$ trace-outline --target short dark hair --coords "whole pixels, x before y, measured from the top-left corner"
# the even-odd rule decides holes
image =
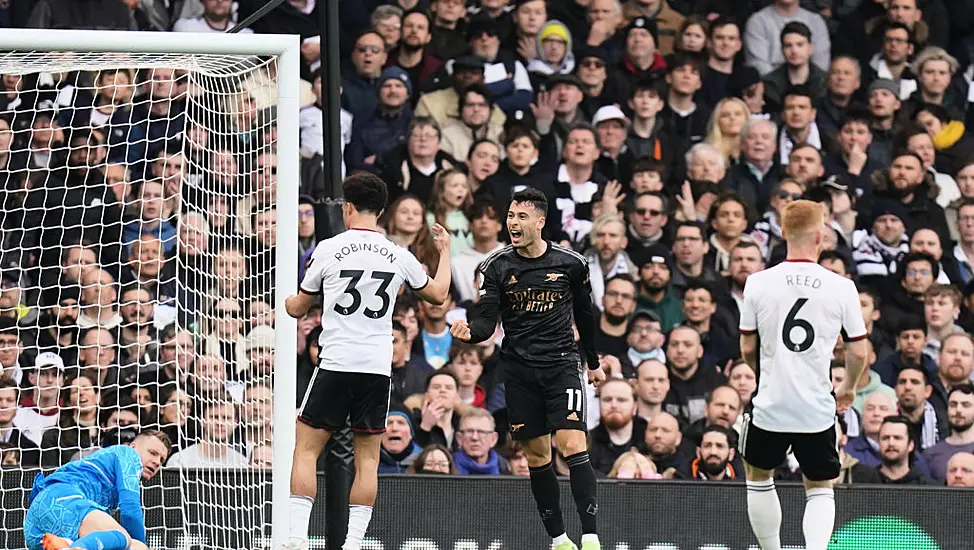
[[[900,373],[907,370],[913,370],[921,373],[922,378],[924,382],[924,385],[931,385],[931,380],[930,375],[925,368],[919,365],[909,364],[908,363],[901,367],[897,375],[897,381]]]
[[[748,226],[756,215],[752,211],[750,206],[740,195],[733,191],[727,191],[722,193],[712,204],[708,216],[708,222],[715,219],[720,208],[725,204],[732,202],[738,203],[742,207]]]
[[[571,125],[566,136],[567,141],[567,136],[573,132],[581,130],[586,131],[591,133],[595,141],[597,147],[601,148],[600,136],[594,126],[586,122],[578,122]]]
[[[788,88],[782,97],[783,97],[783,104],[787,99],[789,97],[807,97],[812,102],[814,108],[814,95],[808,86],[804,85],[795,85]]]
[[[863,124],[869,128],[870,134],[872,131],[871,125],[875,117],[871,112],[867,109],[858,105],[853,104],[843,111],[840,129],[851,123],[859,123]]]
[[[660,200],[661,202],[664,215],[669,215],[669,208],[670,204],[667,196],[660,192],[652,191],[646,191],[636,195],[629,209],[630,213],[636,211],[636,204],[640,198],[647,196],[654,197]]]
[[[802,195],[802,199],[809,200],[814,202],[827,204],[831,212],[832,209],[833,201],[831,192],[825,188],[820,186],[807,189]],[[792,180],[784,180],[788,182]]]
[[[20,390],[19,386],[15,380],[9,376],[5,375],[0,375],[0,390],[9,389],[14,389],[17,396],[17,400],[19,401]]]
[[[885,37],[886,33],[892,30],[904,30],[907,34],[909,43],[915,45],[916,41],[914,32],[905,24],[900,22],[891,22],[887,20],[884,23],[882,31],[882,36]]]
[[[536,150],[539,147],[540,139],[535,131],[530,127],[524,124],[517,123],[515,124],[511,124],[506,130],[502,140],[503,147],[505,148],[517,140],[523,137],[529,138]]]
[[[379,215],[386,206],[388,199],[388,191],[386,183],[377,175],[367,172],[357,172],[345,178],[343,185],[344,200],[354,206],[356,210]]]
[[[898,264],[902,266],[902,271],[904,278],[906,273],[907,267],[910,263],[917,262],[926,262],[931,266],[931,270],[934,280],[938,279],[940,270],[938,261],[934,257],[927,253],[923,252],[910,252],[904,256],[902,260]]]
[[[163,431],[155,429],[146,429],[140,431],[140,432],[136,439],[147,437],[152,437],[158,439],[170,452],[173,446],[171,438]]]
[[[950,399],[950,397],[953,393],[958,391],[967,395],[974,395],[974,384],[966,382],[951,387],[948,392],[947,398]]]
[[[633,285],[638,291],[638,284],[634,277],[628,273],[624,272],[623,273],[619,273],[608,278],[605,282],[605,288],[607,288],[609,284],[614,281],[619,280],[627,282]]]
[[[741,29],[739,24],[734,17],[722,15],[712,21],[709,26],[708,33],[708,38],[712,39],[715,33],[716,29],[731,25],[737,27],[740,33]]]
[[[685,227],[691,227],[696,229],[700,234],[702,238],[706,238],[706,231],[704,227],[701,223],[694,221],[690,221],[689,220],[678,223],[674,231],[674,235],[678,234],[679,229]]]
[[[432,381],[435,377],[440,376],[448,376],[454,381],[455,385],[459,388],[459,381],[457,377],[451,370],[447,369],[439,369],[439,370],[432,372],[427,376],[425,384],[425,391],[428,391]]]
[[[482,144],[487,143],[491,144],[495,147],[500,151],[501,147],[495,140],[485,137],[483,137],[475,140],[471,145],[467,155],[467,159],[468,161],[473,158],[473,155],[476,149]]]
[[[665,80],[658,75],[659,74],[651,74],[642,76],[635,81],[631,89],[630,95],[630,99],[634,98],[638,92],[647,91],[654,93],[662,99],[666,98],[665,90],[666,86]]]
[[[477,197],[467,210],[466,215],[471,222],[482,217],[487,216],[496,221],[502,224],[502,220],[492,200],[485,197]]]
[[[874,309],[878,310],[881,303],[883,299],[881,293],[875,288],[871,286],[859,284],[857,286],[857,290],[859,294],[866,294],[872,299],[873,303]]]
[[[917,119],[917,115],[922,112],[927,112],[945,124],[949,123],[953,118],[947,108],[941,105],[929,103],[923,103],[916,111],[913,118],[915,120]]]
[[[918,315],[914,315],[905,315],[898,320],[896,334],[898,336],[904,332],[913,330],[922,331],[925,336],[927,333],[927,325],[925,319]]]
[[[912,422],[906,417],[899,414],[898,414],[885,417],[882,422],[881,427],[890,424],[898,424],[904,426],[907,434],[908,441],[914,444],[914,453],[916,450],[916,443],[914,437],[912,426]]]
[[[799,21],[791,21],[784,26],[779,36],[779,40],[781,43],[788,34],[797,34],[803,36],[810,42],[812,41],[812,33],[809,27],[805,24]]]
[[[818,263],[821,265],[823,261],[827,260],[838,261],[842,263],[846,272],[847,273],[851,273],[851,267],[849,262],[845,255],[835,250],[825,250],[819,255]]]
[[[397,331],[401,332],[405,335],[406,331],[405,327],[399,321],[393,320],[392,323],[392,330],[393,332]]]
[[[667,74],[670,74],[685,66],[689,66],[702,75],[706,64],[706,59],[700,52],[678,51],[673,53],[672,61],[667,63]]]
[[[547,215],[548,201],[546,196],[538,189],[531,187],[527,187],[517,192],[512,196],[511,204],[516,203],[520,204],[529,203],[542,215]]]
[[[458,105],[461,110],[466,105],[468,94],[473,93],[477,94],[483,97],[487,104],[489,109],[492,109],[495,103],[494,95],[483,83],[473,83],[464,88],[463,92],[458,94]]]
[[[660,175],[661,179],[666,170],[666,168],[663,162],[650,156],[644,156],[637,159],[633,162],[632,169],[633,174],[645,172],[655,172]]]
[[[717,302],[714,293],[713,286],[704,280],[697,278],[687,278],[686,285],[683,294],[684,298],[689,291],[704,290],[710,295],[712,302]]]
[[[16,321],[11,318],[7,317],[0,317],[0,334],[13,334],[20,338],[20,331]]]
[[[701,433],[700,444],[701,445],[706,434],[711,433],[719,433],[723,435],[727,438],[729,449],[737,449],[738,436],[736,432],[732,430],[716,424],[712,424],[705,427]]]

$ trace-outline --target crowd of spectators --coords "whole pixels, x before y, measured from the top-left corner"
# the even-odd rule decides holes
[[[474,475],[527,474],[526,459],[507,432],[503,377],[496,367],[504,330],[476,347],[452,341],[447,327],[477,305],[477,264],[505,242],[504,220],[511,194],[527,185],[538,188],[550,198],[545,235],[588,256],[598,317],[597,346],[610,365],[610,381],[587,395],[592,462],[606,476],[635,479],[739,479],[738,430],[758,377],[738,353],[739,305],[747,276],[785,259],[778,213],[801,197],[824,204],[830,220],[821,266],[857,281],[873,356],[853,408],[841,418],[843,482],[974,485],[974,263],[974,142],[965,130],[974,120],[974,5],[962,0],[341,0],[343,174],[365,169],[382,175],[391,191],[382,227],[391,241],[410,250],[432,271],[438,260],[428,226],[439,222],[452,233],[453,298],[437,307],[402,293],[395,306],[392,408],[383,445],[382,471]],[[271,63],[242,81],[222,103],[232,135],[216,135],[184,114],[188,98],[206,103],[182,72],[162,69],[3,77],[0,108],[0,166],[4,166],[3,255],[0,332],[0,436],[4,464],[56,466],[139,427],[160,426],[174,436],[173,466],[269,467],[274,298],[271,262],[276,236],[274,97],[264,87],[275,67]],[[263,4],[253,0],[12,0],[0,3],[0,25],[222,32]],[[295,33],[302,37],[301,195],[298,217],[301,266],[315,245],[315,204],[325,197],[318,1],[287,0],[249,28],[254,33]],[[298,390],[306,387],[318,358],[321,310],[298,320]],[[836,384],[846,376],[841,340],[831,367]],[[801,478],[791,457],[775,473],[781,479]],[[559,472],[568,469],[555,448]]]

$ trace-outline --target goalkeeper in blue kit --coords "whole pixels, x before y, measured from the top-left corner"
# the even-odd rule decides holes
[[[141,481],[151,479],[159,470],[168,457],[172,442],[164,433],[149,429],[139,434],[131,444],[107,447],[83,459],[65,464],[49,475],[38,474],[29,497],[29,506],[24,525],[25,539],[30,550],[121,550],[125,549],[146,550],[146,534],[141,498]],[[118,509],[121,522],[116,521],[111,513]]]

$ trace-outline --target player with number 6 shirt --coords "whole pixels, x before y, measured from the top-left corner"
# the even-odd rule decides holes
[[[757,388],[743,418],[740,446],[747,474],[747,507],[752,528],[762,550],[780,550],[781,509],[773,481],[773,470],[783,463],[790,448],[803,472],[806,497],[803,527],[807,550],[826,550],[834,527],[835,505],[832,486],[840,471],[836,414],[843,413],[852,404],[857,382],[866,366],[867,334],[855,283],[818,265],[826,227],[825,211],[820,204],[803,199],[787,205],[782,216],[782,232],[787,244],[787,257],[784,263],[749,276],[745,285],[740,324],[742,356],[757,374]],[[833,349],[840,334],[846,343],[847,380],[833,393],[831,366]]]
[[[512,439],[522,441],[529,465],[532,490],[543,522],[556,550],[577,550],[575,544],[567,537],[560,508],[559,484],[551,463],[551,433],[569,465],[572,491],[582,526],[582,550],[600,549],[597,530],[596,477],[587,452],[586,435],[585,378],[597,387],[606,379],[594,343],[595,326],[588,263],[584,256],[541,238],[548,201],[542,192],[529,188],[514,193],[507,217],[511,244],[493,253],[480,266],[480,297],[476,307],[468,316],[471,322],[457,321],[451,328],[451,334],[458,339],[478,344],[494,335],[499,314],[505,331],[505,338],[499,356],[505,378],[506,399]],[[580,337],[580,344],[576,345],[572,327],[573,317]]]
[[[316,462],[332,432],[341,429],[349,418],[354,433],[355,477],[350,495],[349,526],[343,550],[359,550],[370,520],[377,490],[377,475],[382,435],[385,431],[391,388],[391,370],[393,346],[392,319],[395,302],[402,284],[407,284],[425,300],[440,305],[447,300],[451,282],[449,233],[437,224],[432,229],[439,258],[436,274],[431,278],[410,251],[395,244],[377,231],[378,220],[388,200],[386,184],[374,174],[358,173],[344,179],[342,213],[347,231],[319,243],[313,252],[298,294],[287,299],[285,305],[288,314],[297,319],[321,300],[322,310],[319,362],[299,409],[291,483],[290,516],[291,520],[290,537],[284,548],[298,550],[308,548],[308,525],[316,491]]]

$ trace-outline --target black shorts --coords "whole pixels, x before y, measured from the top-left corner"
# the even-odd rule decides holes
[[[558,430],[568,429],[586,431],[586,391],[582,366],[577,362],[555,367],[535,368],[504,360],[506,400],[512,440],[526,440],[553,433]]]
[[[342,429],[350,418],[353,431],[360,433],[385,433],[391,390],[391,379],[386,375],[332,371],[318,368],[314,373],[298,414],[299,421],[314,428],[336,431]]]
[[[751,414],[746,412],[744,416],[739,449],[746,463],[764,470],[774,470],[783,464],[790,447],[798,462],[803,475],[810,480],[815,481],[833,480],[839,476],[841,466],[839,456],[837,434],[835,426],[818,433],[785,433],[768,431],[753,425]]]

